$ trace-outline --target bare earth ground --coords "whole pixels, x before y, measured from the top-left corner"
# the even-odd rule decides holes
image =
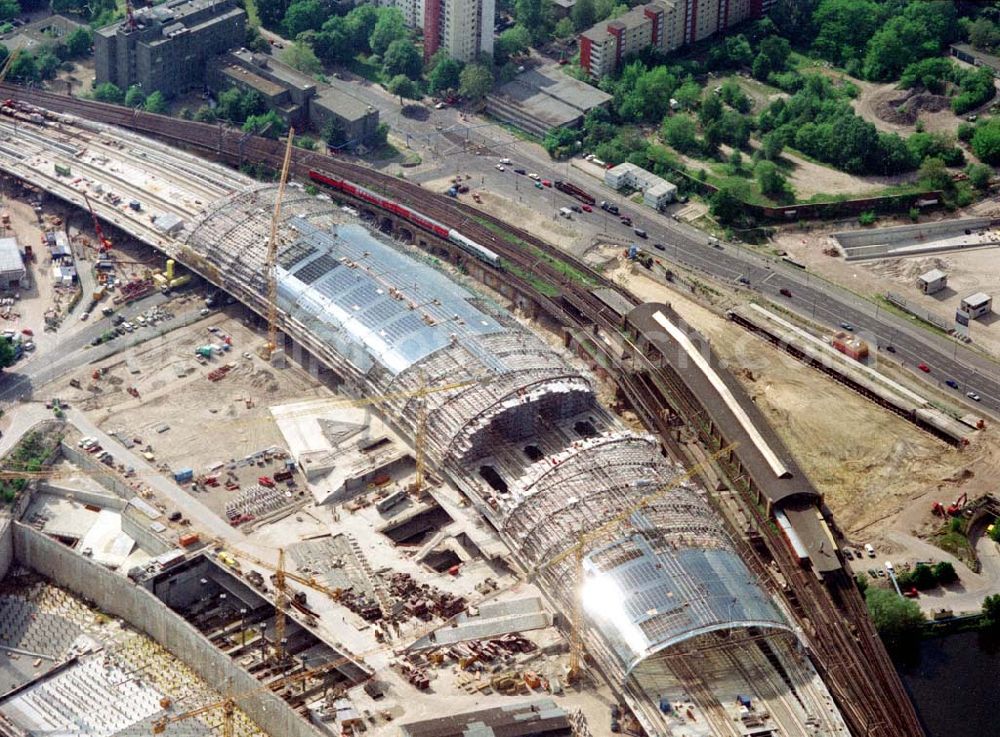
[[[459,197],[463,202],[490,214],[518,224],[521,228],[533,233],[550,242],[563,248],[572,248],[580,239],[581,233],[557,214],[558,207],[553,207],[550,215],[546,216],[536,209],[512,200],[505,196],[476,187],[473,180],[469,180],[470,192]],[[451,183],[449,177],[423,182],[423,187],[433,191],[446,191]],[[478,205],[472,198],[472,193],[478,193],[483,201]]]
[[[282,436],[268,410],[268,405],[290,400],[329,395],[319,382],[293,363],[283,370],[266,366],[254,353],[249,360],[241,355],[261,344],[260,338],[236,320],[217,313],[186,327],[174,330],[100,362],[110,372],[97,383],[90,379],[91,365],[76,373],[83,386],[82,390],[65,389],[63,396],[76,400],[104,431],[121,431],[152,445],[157,462],[204,471],[212,464],[244,456],[274,445],[284,446]],[[219,340],[206,329],[214,324],[233,337],[234,349],[202,366],[194,360],[195,347]],[[218,382],[208,381],[206,373],[230,361],[238,366]],[[88,385],[96,383],[102,391],[88,400]],[[135,398],[126,393],[128,386],[136,386],[141,397]],[[180,379],[175,370],[181,365],[191,371]],[[140,371],[133,375],[124,361],[131,360]],[[171,428],[160,434],[156,430],[161,423]],[[246,397],[253,399],[253,408],[246,408]]]
[[[978,291],[995,295],[1000,294],[1000,249],[995,247],[932,255],[849,263],[838,257],[828,256],[822,252],[833,244],[832,233],[857,227],[853,224],[815,226],[807,232],[798,231],[778,233],[774,240],[775,248],[786,251],[810,270],[859,294],[868,296],[883,295],[887,291],[897,292],[945,318],[953,315],[962,298]],[[970,333],[976,346],[1000,358],[1000,320],[994,316],[972,322]],[[916,287],[916,277],[932,268],[940,268],[949,275],[949,287],[934,295],[924,295]],[[880,227],[903,224],[903,222],[880,221]],[[1000,232],[994,230],[991,234],[1000,240]]]
[[[849,538],[879,544],[899,513],[916,507],[927,527],[918,531],[931,531],[935,519],[929,513],[931,497],[952,500],[959,485],[973,497],[994,489],[994,481],[1000,471],[1000,455],[993,429],[979,434],[965,451],[957,450],[784,354],[692,300],[638,273],[619,268],[612,277],[622,272],[629,289],[645,300],[668,301],[682,317],[708,336],[721,357],[725,359],[826,500],[839,526]],[[963,479],[965,469],[972,475]]]

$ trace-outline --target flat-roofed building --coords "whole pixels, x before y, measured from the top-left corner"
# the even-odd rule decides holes
[[[947,274],[938,269],[933,269],[919,276],[917,280],[917,286],[926,294],[933,294],[943,289],[947,286]]]
[[[246,32],[246,12],[232,0],[171,0],[160,5],[135,9],[131,22],[126,19],[97,30],[94,35],[96,84],[111,82],[123,90],[138,84],[147,94],[157,90],[168,97],[205,85],[207,62],[214,56],[244,43]]]
[[[610,169],[605,172],[605,184],[616,190],[626,187],[643,192],[643,200],[645,204],[656,209],[661,209],[676,198],[677,188],[674,184],[634,164],[626,162]]]
[[[0,289],[19,288],[26,276],[26,272],[18,243],[15,238],[2,238],[0,242]]]
[[[982,292],[978,292],[962,299],[960,307],[960,310],[965,313],[972,319],[978,318],[990,313],[992,310],[992,297]]]

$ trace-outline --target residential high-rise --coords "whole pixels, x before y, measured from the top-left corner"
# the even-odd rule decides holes
[[[768,12],[774,0],[656,0],[650,4],[636,7],[616,19],[599,23],[580,35],[580,64],[592,78],[599,79],[619,68],[623,58],[653,46],[667,52],[725,31],[741,22],[762,16]]]
[[[482,53],[492,53],[494,32],[495,0],[423,0],[424,11],[423,28],[425,58],[429,59],[440,49],[444,49],[451,58],[467,63],[473,61]]]

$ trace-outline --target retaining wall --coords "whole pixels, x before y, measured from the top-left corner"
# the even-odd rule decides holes
[[[119,497],[92,490],[82,490],[44,480],[38,480],[38,493],[43,493],[68,499],[84,504],[88,504],[121,512],[126,506],[126,501]]]
[[[316,737],[319,733],[284,701],[266,689],[254,678],[217,649],[197,630],[161,603],[153,594],[84,557],[29,526],[15,521],[12,537],[8,528],[5,532],[6,539],[13,537],[14,560],[47,577],[57,584],[94,603],[98,607],[140,629],[189,666],[203,679],[225,695],[231,694],[240,708],[266,732],[277,737]],[[4,541],[0,536],[0,566],[3,562]]]

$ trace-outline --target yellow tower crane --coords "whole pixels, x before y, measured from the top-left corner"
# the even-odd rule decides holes
[[[668,493],[677,489],[681,484],[697,474],[715,460],[731,452],[737,445],[732,444],[715,452],[674,479],[668,484],[644,496],[614,517],[593,529],[580,533],[575,544],[557,554],[536,570],[535,574],[573,556],[577,581],[577,590],[574,596],[570,629],[570,655],[566,678],[572,683],[579,678],[584,657],[583,630],[584,613],[583,608],[583,562],[587,546],[606,535],[633,515]]]
[[[22,48],[18,48],[12,51],[0,68],[0,82],[3,82],[6,78],[12,66],[19,56],[21,52]]]
[[[266,360],[270,360],[277,347],[277,230],[281,214],[282,202],[289,173],[291,155],[294,139],[294,128],[289,128],[286,148],[282,166],[271,225],[265,269],[265,274],[267,282],[267,300],[268,340],[261,353],[262,357]]]

